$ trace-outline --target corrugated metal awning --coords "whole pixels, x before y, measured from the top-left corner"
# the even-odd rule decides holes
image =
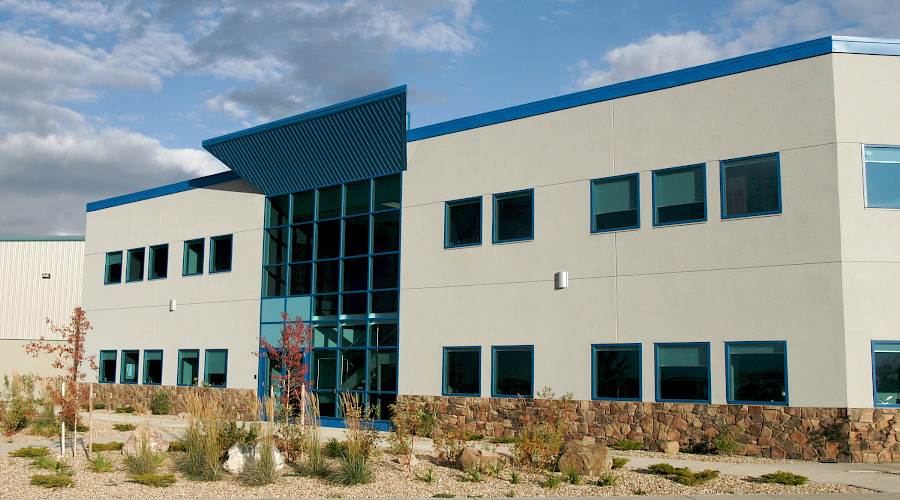
[[[267,195],[286,193],[399,172],[406,169],[406,87],[402,86],[375,94],[238,132],[204,141],[203,146],[233,171]]]

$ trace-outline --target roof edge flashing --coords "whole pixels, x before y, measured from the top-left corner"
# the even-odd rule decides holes
[[[191,190],[215,185],[240,179],[238,175],[231,171],[226,171],[219,173],[187,180],[180,182],[101,200],[87,203],[86,208],[86,212],[91,212],[104,209],[145,200]]]

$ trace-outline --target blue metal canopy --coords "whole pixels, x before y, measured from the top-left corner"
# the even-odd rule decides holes
[[[266,195],[281,194],[399,172],[406,169],[406,85],[328,107],[204,141],[202,146],[232,170]]]

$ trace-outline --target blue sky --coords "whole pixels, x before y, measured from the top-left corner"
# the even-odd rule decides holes
[[[370,0],[326,1],[272,0],[218,1],[196,0],[73,1],[0,0],[0,236],[84,234],[85,203],[221,171],[226,168],[201,148],[202,140],[400,85],[408,85],[408,110],[416,127],[833,34],[900,38],[900,2],[893,0],[695,0],[673,1],[556,0]]]

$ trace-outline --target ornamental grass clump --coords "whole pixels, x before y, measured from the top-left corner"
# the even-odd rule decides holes
[[[97,473],[101,473],[112,472],[115,468],[111,460],[106,456],[99,453],[95,453],[93,458],[87,458],[91,471]]]
[[[2,390],[0,390],[0,428],[6,436],[10,436],[18,431],[27,427],[32,418],[37,415],[38,407],[38,402],[35,396],[35,383],[36,377],[32,375],[20,375],[14,372],[11,378],[5,374]]]
[[[225,416],[222,414],[220,400],[208,391],[204,394],[189,394],[186,399],[186,406],[189,414],[188,427],[181,441],[185,444],[185,453],[179,461],[178,468],[187,476],[193,479],[207,481],[214,481],[222,478],[223,470],[220,458],[223,452],[220,442],[221,431],[224,427]]]
[[[367,406],[362,405],[355,394],[349,393],[340,393],[340,400],[346,426],[345,431],[347,438],[347,452],[340,457],[337,470],[330,475],[329,479],[333,482],[345,485],[351,485],[368,483],[374,481],[374,471],[369,461],[370,457],[374,453],[377,436],[377,432],[374,428],[371,409]]]
[[[249,462],[243,470],[239,478],[243,483],[252,486],[260,486],[274,483],[280,478],[280,474],[277,469],[276,458],[275,454],[276,450],[274,442],[273,422],[269,420],[262,429],[262,435],[258,442],[259,446],[259,456],[253,455]],[[274,414],[274,399],[268,398],[265,404],[266,414],[270,415]]]

